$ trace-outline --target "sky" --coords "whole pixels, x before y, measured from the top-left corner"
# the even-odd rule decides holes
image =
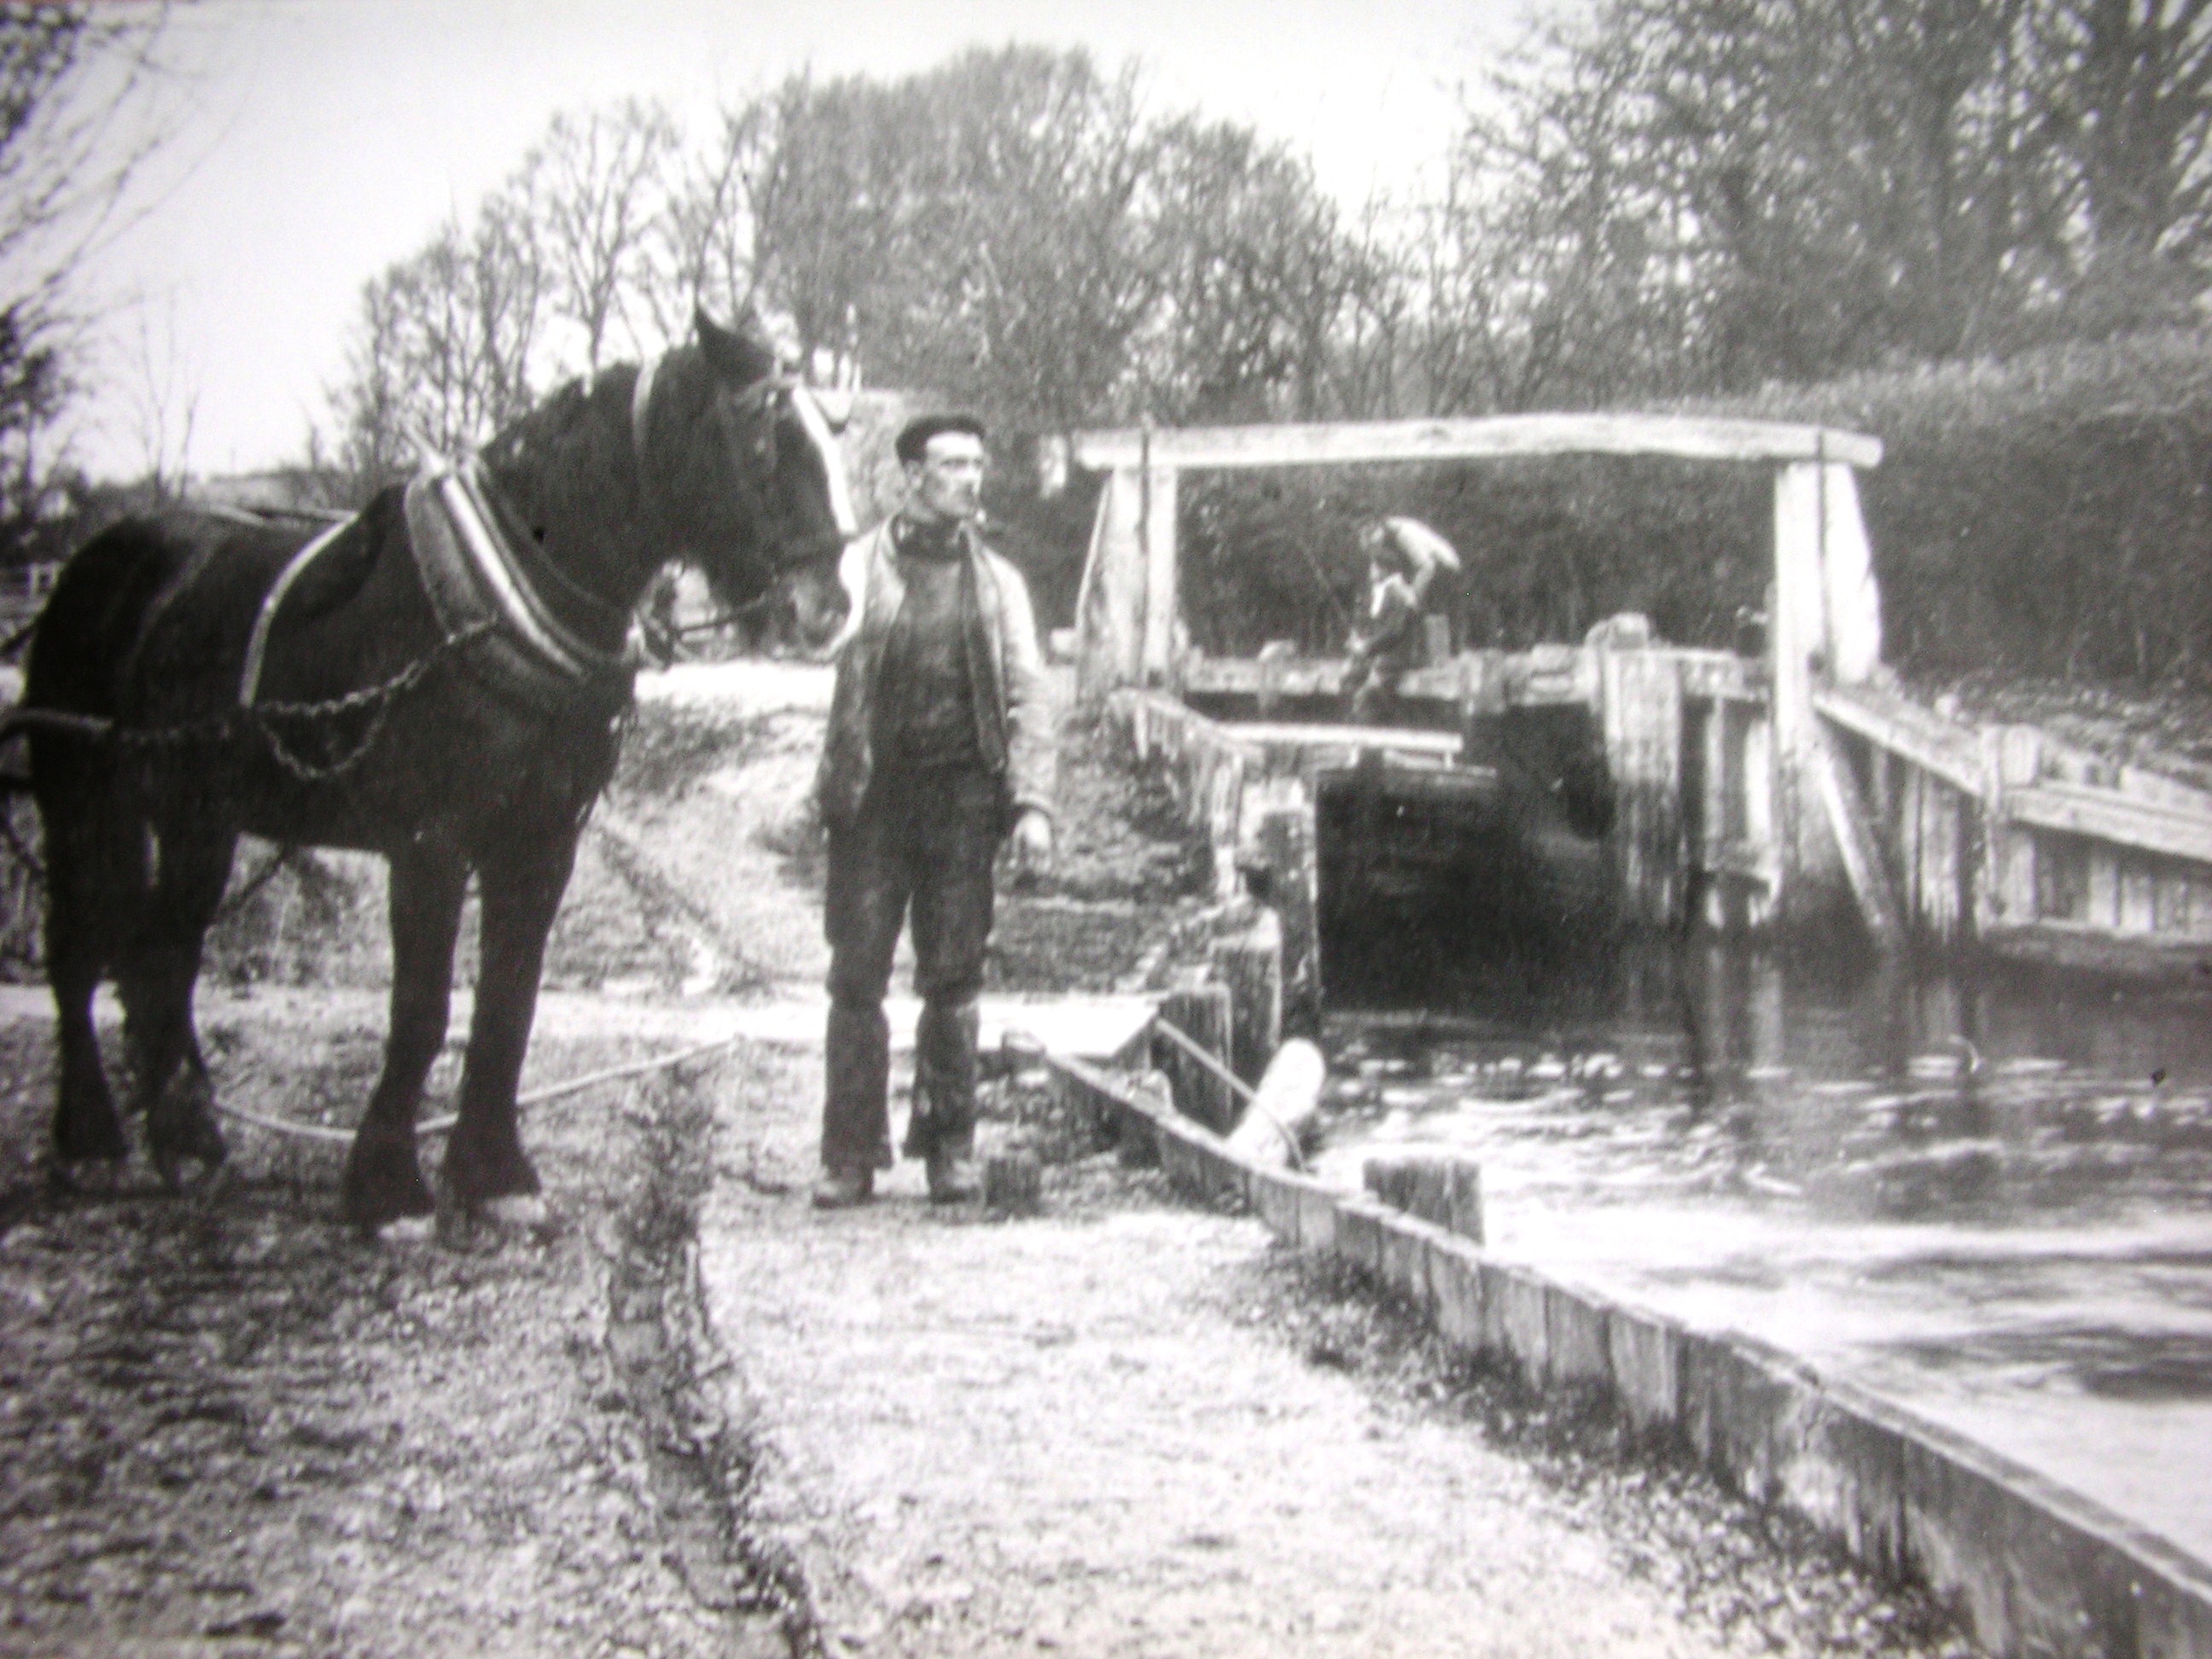
[[[891,77],[930,67],[968,45],[1083,46],[1108,68],[1138,60],[1151,106],[1244,121],[1310,155],[1322,185],[1353,207],[1378,190],[1401,191],[1446,152],[1463,102],[1522,28],[1528,0],[960,0],[930,5],[868,0],[203,0],[174,14],[165,57],[179,69],[175,131],[125,232],[102,251],[94,274],[112,305],[93,387],[75,420],[72,452],[95,476],[137,476],[157,459],[205,477],[297,459],[340,378],[363,283],[422,245],[449,215],[463,217],[516,167],[554,114],[633,96],[659,99],[699,130],[716,109],[799,69]]]

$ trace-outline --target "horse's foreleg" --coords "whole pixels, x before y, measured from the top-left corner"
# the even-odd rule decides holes
[[[494,851],[479,864],[482,903],[481,964],[460,1099],[459,1117],[442,1165],[445,1187],[465,1215],[496,1200],[535,1195],[539,1180],[520,1141],[515,1093],[533,1021],[545,942],[573,866],[577,836],[570,831]]]
[[[118,975],[135,1076],[137,1105],[145,1116],[149,1152],[165,1184],[178,1185],[184,1160],[191,1159],[211,1170],[223,1162],[228,1151],[213,1115],[213,1094],[193,1024],[192,998],[201,964],[204,939],[228,883],[237,834],[225,823],[182,820],[165,825],[158,840],[159,871],[135,936],[124,953]]]
[[[347,1221],[368,1233],[401,1218],[428,1216],[434,1207],[418,1162],[415,1124],[422,1087],[445,1039],[449,1017],[452,967],[467,875],[466,861],[457,849],[416,842],[390,860],[389,908],[393,953],[390,1021],[384,1067],[347,1159],[343,1182],[343,1208]]]
[[[144,848],[139,828],[114,801],[107,778],[95,775],[63,788],[40,784],[38,798],[46,852],[48,891],[45,932],[48,976],[57,1010],[61,1076],[52,1133],[58,1173],[65,1177],[73,1164],[120,1163],[129,1148],[103,1069],[94,1019],[93,1003],[98,983],[135,925],[144,888]],[[63,758],[90,769],[94,763],[73,755]],[[47,776],[64,769],[58,762],[47,769]]]

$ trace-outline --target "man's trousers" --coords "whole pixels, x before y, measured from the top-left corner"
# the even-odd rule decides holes
[[[993,916],[994,865],[1006,825],[1001,781],[978,765],[919,772],[878,771],[852,822],[830,829],[825,922],[831,951],[822,1159],[824,1169],[845,1174],[890,1167],[888,1029],[883,1006],[901,927],[910,918],[922,1012],[917,1034],[915,1120],[906,1142],[909,1153],[972,1153],[975,1127],[978,995]]]

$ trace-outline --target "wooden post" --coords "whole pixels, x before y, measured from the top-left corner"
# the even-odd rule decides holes
[[[1481,1244],[1484,1239],[1480,1162],[1463,1150],[1420,1147],[1371,1155],[1363,1164],[1363,1185],[1383,1202]]]
[[[1225,1134],[1236,1125],[1239,1105],[1226,1084],[1168,1039],[1154,1039],[1152,1062],[1170,1078],[1176,1109],[1218,1133]],[[1206,981],[1170,992],[1159,1004],[1159,1016],[1225,1065],[1230,1062],[1231,995],[1227,987]]]
[[[1745,893],[1745,923],[1753,929],[1762,929],[1776,919],[1782,882],[1782,852],[1776,823],[1773,723],[1770,709],[1752,707],[1741,723],[1736,775],[1737,799],[1741,807],[1741,843],[1757,860],[1762,879]]]
[[[1733,920],[1730,887],[1740,884],[1741,878],[1729,870],[1731,855],[1744,841],[1742,721],[1730,700],[1714,697],[1704,728],[1702,823],[1705,840],[1702,850],[1704,866],[1711,873],[1705,890],[1704,921],[1717,932],[1729,927]]]
[[[1852,467],[1830,462],[1822,468],[1822,501],[1825,517],[1821,550],[1826,665],[1829,677],[1838,684],[1859,684],[1875,677],[1881,665],[1882,641],[1879,595]]]
[[[1449,617],[1431,614],[1423,617],[1425,665],[1442,665],[1449,660],[1451,654],[1451,625]]]
[[[1111,471],[1101,492],[1078,601],[1079,696],[1085,703],[1094,703],[1118,688],[1139,683],[1144,626],[1144,576],[1139,533],[1141,510],[1139,474],[1131,468]]]
[[[1272,908],[1262,908],[1249,927],[1237,933],[1215,941],[1211,950],[1214,973],[1229,992],[1231,1005],[1231,1065],[1237,1074],[1249,1084],[1256,1085],[1281,1040],[1283,1003],[1283,931],[1279,915]]]
[[[1319,1020],[1322,988],[1317,931],[1317,877],[1313,805],[1310,802],[1268,811],[1259,822],[1257,839],[1262,856],[1272,872],[1273,897],[1281,922],[1283,1018],[1286,1029],[1310,1027]]]
[[[994,1214],[1008,1217],[1024,1217],[1038,1215],[1042,1208],[1041,1168],[1036,1154],[1024,1148],[994,1153],[985,1162],[983,1194],[986,1210]]]
[[[2039,913],[2037,848],[2034,833],[2012,824],[2006,802],[2009,790],[2033,787],[2041,771],[2041,732],[2032,726],[2011,726],[1984,730],[1981,735],[1985,776],[1981,811],[1984,842],[1975,894],[1976,933],[1985,936],[1992,927],[2022,925],[2037,920]]]
[[[1869,818],[1856,781],[1837,734],[1822,721],[1819,728],[1822,741],[1817,781],[1820,797],[1867,931],[1876,948],[1887,954],[1903,948],[1902,927],[1880,845]]]
[[[1601,647],[1597,652],[1601,719],[1606,752],[1616,799],[1612,842],[1626,913],[1645,925],[1665,927],[1680,921],[1683,887],[1680,804],[1681,692],[1679,661],[1665,650]]]
[[[1819,798],[1819,770],[1826,760],[1811,698],[1816,679],[1830,672],[1823,545],[1828,526],[1827,493],[1835,468],[1821,462],[1786,464],[1778,471],[1775,495],[1775,575],[1768,629],[1771,667],[1773,799],[1780,889],[1777,896],[1784,920],[1819,920],[1844,897],[1844,873]]]
[[[1172,683],[1176,662],[1179,593],[1177,532],[1177,473],[1173,467],[1149,466],[1141,471],[1142,635],[1138,677],[1142,684],[1164,685]]]

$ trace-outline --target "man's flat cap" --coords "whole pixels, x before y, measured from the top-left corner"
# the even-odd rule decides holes
[[[979,418],[965,413],[950,412],[923,415],[908,422],[897,434],[895,442],[895,453],[901,464],[917,464],[925,459],[927,446],[932,439],[951,431],[972,434],[980,441],[987,437],[986,428]]]

